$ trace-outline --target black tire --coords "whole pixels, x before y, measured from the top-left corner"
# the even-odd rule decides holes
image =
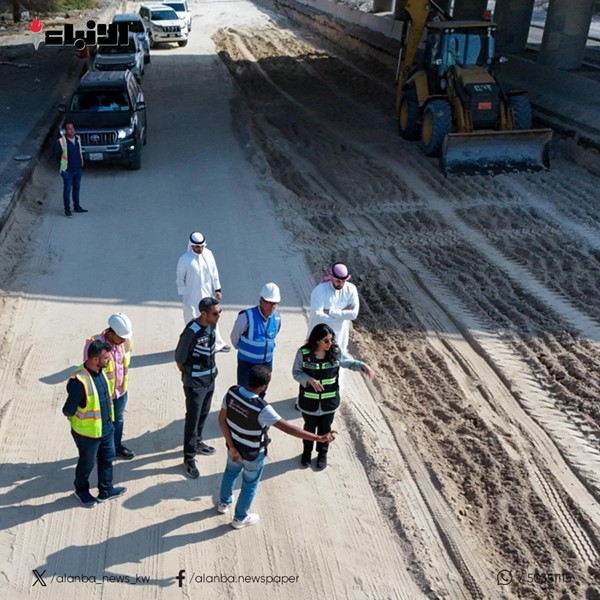
[[[145,146],[147,142],[147,122],[144,126],[144,131],[142,143]]]
[[[440,156],[444,140],[448,134],[452,131],[452,115],[451,108],[447,100],[440,99],[436,99],[429,102],[424,109],[423,114],[421,132],[421,142],[424,153],[428,156],[435,157]]]
[[[529,100],[526,96],[521,95],[510,96],[510,108],[512,108],[514,129],[519,130],[532,129],[532,112]]]
[[[151,59],[150,56],[150,54],[144,56],[144,62],[145,64],[149,64]]]
[[[154,42],[153,37],[151,34],[149,37],[149,43],[150,49],[152,49],[156,47],[156,43]]]
[[[138,143],[136,146],[135,152],[133,158],[130,160],[129,165],[129,169],[132,170],[137,170],[141,169],[141,149],[138,141]]]
[[[398,124],[400,136],[407,140],[413,141],[419,139],[421,133],[420,116],[420,111],[415,89],[409,89],[404,94],[401,101],[398,113]]]
[[[183,47],[187,46],[188,42],[188,40],[186,40],[178,42],[179,47]]]

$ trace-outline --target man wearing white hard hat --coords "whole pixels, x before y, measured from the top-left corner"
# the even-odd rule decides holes
[[[281,329],[281,319],[277,306],[281,299],[279,287],[271,282],[264,285],[261,291],[258,305],[240,312],[234,324],[230,337],[232,344],[238,351],[237,382],[238,386],[248,386],[250,369],[257,364],[265,365],[272,372],[273,355],[276,344],[275,339]]]
[[[207,248],[206,239],[202,233],[195,231],[190,234],[188,242],[188,249],[178,260],[176,279],[177,293],[182,296],[185,325],[199,317],[198,306],[201,299],[207,297],[214,297],[221,302],[222,294],[219,274],[213,253]],[[216,352],[229,352],[232,348],[224,342],[217,326],[216,333]]]
[[[113,313],[108,320],[108,328],[101,333],[87,338],[83,353],[85,362],[89,346],[95,340],[108,343],[111,347],[110,360],[104,371],[109,383],[109,391],[114,407],[114,437],[116,456],[129,461],[134,458],[135,453],[122,444],[124,421],[124,413],[128,398],[128,373],[132,352],[132,327],[130,319],[124,313]]]

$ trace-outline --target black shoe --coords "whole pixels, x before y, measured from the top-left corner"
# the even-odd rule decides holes
[[[122,496],[127,492],[127,488],[123,487],[114,487],[109,491],[101,491],[98,496],[97,501],[100,502],[104,502]]]
[[[206,444],[203,442],[199,442],[196,447],[197,454],[198,453],[204,455],[211,455],[215,454],[215,448]]]
[[[97,499],[93,496],[87,491],[79,492],[75,491],[74,494],[85,508],[91,508],[95,507],[98,503]]]
[[[230,345],[226,344],[221,347],[217,349],[216,348],[216,352],[229,353],[231,350],[232,349]]]
[[[134,459],[135,453],[124,446],[121,446],[116,449],[116,456],[123,459],[128,460]]]
[[[73,215],[72,214],[70,210],[65,210],[64,213],[66,217],[71,218],[72,218]]]
[[[78,213],[86,213],[89,211],[79,206],[77,207],[75,207],[73,212]]]
[[[327,466],[327,454],[319,454],[317,458],[316,466],[317,470],[322,470],[326,468]]]
[[[305,468],[309,467],[311,462],[311,458],[310,454],[302,454],[301,456],[301,460],[300,462],[302,467]]]
[[[184,465],[185,473],[188,478],[194,479],[198,478],[200,474],[197,468],[195,460],[185,460]]]

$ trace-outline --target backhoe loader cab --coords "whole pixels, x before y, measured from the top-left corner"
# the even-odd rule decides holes
[[[522,91],[505,91],[495,76],[495,24],[489,21],[455,21],[431,2],[423,0],[410,0],[404,4],[411,21],[402,40],[396,103],[400,136],[410,140],[419,140],[426,156],[440,157],[440,165],[444,173],[498,173],[522,170],[538,170],[549,167],[548,144],[551,138],[551,130],[532,130],[532,110],[528,99]],[[426,32],[424,53],[417,51],[423,32]],[[429,20],[433,8],[437,16],[437,20]]]
[[[453,22],[451,26],[447,23],[433,22],[428,24],[424,65],[428,67],[435,69],[437,78],[441,78],[452,65],[467,66],[491,66],[494,56],[495,42],[494,38],[495,26],[487,22],[478,23],[464,22]]]

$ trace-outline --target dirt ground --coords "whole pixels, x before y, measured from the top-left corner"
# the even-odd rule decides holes
[[[416,146],[399,142],[394,130],[392,78],[377,66],[318,42],[309,34],[272,23],[262,27],[226,29],[213,38],[240,90],[233,111],[243,139],[251,140],[257,166],[274,177],[273,197],[281,220],[316,273],[325,268],[334,255],[352,265],[362,302],[354,338],[359,354],[374,363],[379,374],[376,394],[401,454],[444,541],[441,553],[447,553],[474,597],[491,597],[478,586],[478,575],[485,566],[514,571],[510,591],[518,597],[596,597],[598,586],[598,525],[600,424],[598,363],[600,335],[597,289],[600,278],[600,225],[596,191],[599,164],[596,156],[559,144],[554,153],[552,171],[545,173],[445,179]],[[398,464],[376,453],[368,458],[369,476],[382,504],[415,558],[412,568],[438,595],[436,549],[413,521],[415,507],[398,498]],[[356,427],[354,434],[368,450],[374,436],[363,422],[360,405],[346,404],[345,415]],[[569,584],[539,584],[549,574],[572,573]]]
[[[235,193],[257,212],[250,229],[262,242],[290,300],[284,304],[289,324],[279,350],[284,365],[304,335],[303,310],[312,286],[335,260],[349,264],[362,304],[354,329],[352,351],[376,369],[377,379],[366,387],[359,377],[350,377],[338,418],[342,434],[326,480],[294,471],[298,444],[277,438],[276,475],[261,485],[259,505],[272,519],[234,539],[205,524],[214,518],[209,485],[189,496],[177,470],[180,414],[170,403],[154,413],[150,403],[180,392],[174,372],[164,364],[181,325],[178,304],[161,286],[173,286],[171,268],[189,219],[164,209],[164,197],[154,197],[163,180],[147,180],[141,212],[120,208],[130,224],[143,215],[130,242],[142,244],[148,233],[165,235],[148,254],[135,250],[136,262],[152,258],[160,275],[151,282],[137,274],[135,293],[101,295],[86,276],[77,287],[63,271],[87,266],[90,256],[72,257],[71,243],[84,241],[32,200],[44,196],[60,211],[60,192],[48,166],[41,168],[1,249],[3,360],[0,382],[7,393],[0,407],[0,429],[12,467],[2,486],[9,517],[0,545],[0,576],[8,585],[4,599],[27,593],[31,569],[70,559],[79,567],[95,562],[113,572],[151,566],[161,570],[145,598],[182,597],[172,580],[179,567],[202,560],[217,573],[228,567],[254,572],[300,572],[304,587],[259,588],[222,585],[203,590],[207,598],[303,597],[370,598],[600,599],[600,302],[600,209],[598,205],[599,156],[560,140],[553,148],[550,172],[446,179],[418,147],[396,136],[393,73],[368,59],[348,52],[279,14],[244,3],[199,2],[192,5],[198,28],[193,89],[168,88],[176,51],[167,51],[164,65],[156,60],[143,85],[158,104],[168,93],[193,107],[210,99],[208,114],[195,112],[209,139],[194,155],[199,171],[214,180],[214,162],[224,179],[215,183],[192,178],[176,198],[191,210],[194,195],[226,189],[219,207],[204,205],[202,216],[215,240],[227,226],[229,243],[215,244],[226,274],[251,289],[225,301],[228,326],[265,273],[249,256],[243,274],[237,269],[248,213]],[[85,537],[69,533],[69,522],[81,525],[84,511],[64,503],[74,459],[59,416],[49,417],[48,457],[12,425],[25,401],[50,395],[56,413],[69,367],[79,346],[72,340],[41,372],[53,372],[51,391],[28,373],[42,358],[35,342],[51,343],[71,315],[79,337],[117,301],[140,323],[139,347],[164,358],[140,363],[138,382],[153,363],[151,382],[137,383],[145,424],[136,424],[129,412],[130,435],[137,434],[143,465],[118,471],[137,496],[103,514],[92,521],[100,531],[87,551]],[[62,479],[49,485],[48,498],[29,503],[26,492],[42,493],[39,486],[27,487],[54,460]],[[180,140],[188,123],[167,110],[151,127]],[[150,145],[142,176],[153,178],[163,162],[165,149]],[[291,400],[295,389],[285,372],[276,383],[274,397]],[[211,485],[217,485],[224,450],[207,464]],[[101,586],[95,598],[136,597],[131,587],[119,592]],[[220,376],[222,392],[235,367],[228,356]],[[91,173],[89,185],[107,186],[103,173]],[[277,402],[285,418],[298,418],[286,403]],[[189,506],[193,499],[202,519],[192,522]],[[127,172],[117,177],[106,197],[128,178]],[[168,493],[151,492],[151,485],[168,485]],[[105,232],[119,223],[107,215]],[[44,551],[35,551],[35,539],[44,539]],[[45,255],[31,243],[41,239]]]

